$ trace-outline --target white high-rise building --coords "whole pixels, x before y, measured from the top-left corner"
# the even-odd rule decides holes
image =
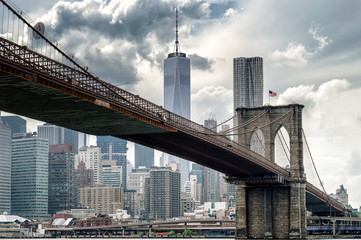
[[[79,152],[77,156],[76,155],[76,160],[75,164],[77,167],[80,162],[84,162],[87,169],[92,169],[94,172],[94,183],[97,184],[103,184],[102,173],[102,159],[101,148],[96,146],[84,146],[79,149]]]
[[[11,126],[3,125],[1,121],[1,115],[0,117],[0,214],[3,212],[10,212],[11,208]]]
[[[234,102],[234,109],[241,107],[259,107],[263,106],[263,59],[260,57],[245,58],[245,57],[233,58],[233,80]]]
[[[79,148],[88,144],[90,140],[90,136],[84,133],[79,132],[59,126],[47,123],[38,126],[38,136],[49,140],[49,145],[64,144],[73,144],[75,148],[75,153],[78,153]]]
[[[64,144],[64,128],[51,124],[46,123],[46,124],[38,126],[38,136],[49,140],[49,145]]]
[[[127,189],[130,190],[136,190],[139,195],[143,195],[144,194],[145,180],[146,177],[149,177],[149,170],[151,170],[146,168],[142,166],[141,167],[133,169],[131,173],[129,173],[129,178],[127,182]]]
[[[164,60],[164,108],[168,110],[184,117],[190,120],[190,59],[186,57],[185,53],[180,52],[178,37],[178,12],[176,9],[176,33],[175,50],[173,53],[169,53],[167,59]],[[175,161],[180,164],[181,180],[181,185],[184,189],[184,183],[188,180],[189,174],[189,167],[190,165],[188,161],[180,158],[165,154],[164,157],[164,164],[171,163],[169,162]]]
[[[253,57],[249,58],[243,57],[233,58],[233,93],[234,109],[241,107],[263,107],[263,94],[264,90],[263,83],[263,59],[260,57]],[[259,130],[252,138],[250,145],[252,150],[264,156],[264,137]],[[238,126],[238,120],[236,117],[234,120],[234,126]],[[238,141],[238,138],[235,134],[234,141]]]
[[[186,181],[185,186],[186,197],[196,199],[197,197],[197,185],[198,187],[197,180],[197,176],[195,175],[190,175],[190,180],[188,181]]]

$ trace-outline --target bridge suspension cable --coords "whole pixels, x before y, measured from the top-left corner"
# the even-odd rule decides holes
[[[287,144],[281,131],[280,130],[277,132],[277,136],[281,144],[282,149],[285,155],[288,162],[289,164],[290,162],[290,156],[289,158],[290,149],[289,149]],[[287,147],[287,151],[286,149]]]
[[[63,48],[60,48],[60,44],[53,38],[49,34],[42,32],[33,25],[31,18],[27,16],[13,3],[9,0],[0,0],[2,4],[1,21],[2,19],[0,37],[16,43],[20,45],[19,49],[9,49],[9,42],[2,45],[5,55],[7,52],[18,51],[22,55],[16,57],[25,62],[33,68],[35,64],[39,71],[40,70],[51,73],[53,75],[65,74],[62,78],[74,79],[77,83],[77,85],[85,85],[105,94],[104,88],[106,87],[108,96],[110,92],[120,98],[130,106],[134,107],[146,113],[148,113],[141,105],[137,104],[130,100],[134,95],[126,93],[126,91],[101,80],[90,72],[86,66],[82,66],[76,58],[69,52]],[[35,56],[39,51],[41,55]]]
[[[268,123],[257,127],[251,130],[240,133],[227,134],[223,134],[223,132],[219,135],[224,135],[228,136],[235,135],[240,135],[245,134],[247,133],[256,131],[268,126],[284,117],[291,112],[292,112],[292,109],[291,109],[279,117]],[[245,124],[240,125],[236,127],[237,129],[245,126],[249,124],[259,118],[261,114],[259,115],[258,115],[254,118],[251,119],[245,123]],[[265,110],[265,112],[262,112],[262,116],[264,113],[268,111]],[[253,121],[249,122],[251,120]]]
[[[302,128],[302,135],[304,140],[306,144],[308,154],[310,157],[313,168],[315,170],[316,174],[317,177],[319,182],[320,182],[323,192],[326,194],[328,199],[329,199],[329,197],[324,186],[322,181],[321,180],[320,175],[319,175],[314,161],[313,160],[313,159],[310,148],[308,144],[308,142],[304,131]]]
[[[215,126],[209,129],[213,129],[211,130],[215,129],[220,126],[228,122],[233,119],[238,115],[236,113],[235,115],[222,122]]]
[[[232,132],[233,132],[238,129],[246,126],[251,123],[252,123],[261,117],[269,111],[265,110],[256,116],[248,120],[240,125],[234,127],[224,131],[219,135],[223,135],[225,136],[234,135],[238,135],[236,134],[228,134]],[[236,114],[234,117],[237,116]]]

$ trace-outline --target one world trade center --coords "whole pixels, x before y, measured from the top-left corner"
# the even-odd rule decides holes
[[[188,119],[190,119],[190,59],[186,57],[185,53],[180,52],[178,37],[178,11],[176,8],[176,35],[175,48],[173,53],[169,53],[167,58],[164,61],[164,108]],[[181,185],[183,190],[185,182],[188,180],[189,174],[189,161],[170,155],[166,154],[164,156],[164,161],[169,163],[174,161],[179,163],[180,167],[181,177]]]

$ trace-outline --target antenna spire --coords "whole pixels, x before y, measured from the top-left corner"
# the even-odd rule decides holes
[[[178,36],[178,9],[176,6],[176,39],[175,43],[176,47],[176,55],[178,55],[179,46],[177,45],[179,45]]]

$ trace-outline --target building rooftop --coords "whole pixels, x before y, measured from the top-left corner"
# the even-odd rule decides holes
[[[16,221],[16,220],[22,223],[22,222],[26,221],[30,221],[28,219],[15,215],[2,214],[1,216],[0,214],[0,223],[12,223]]]

